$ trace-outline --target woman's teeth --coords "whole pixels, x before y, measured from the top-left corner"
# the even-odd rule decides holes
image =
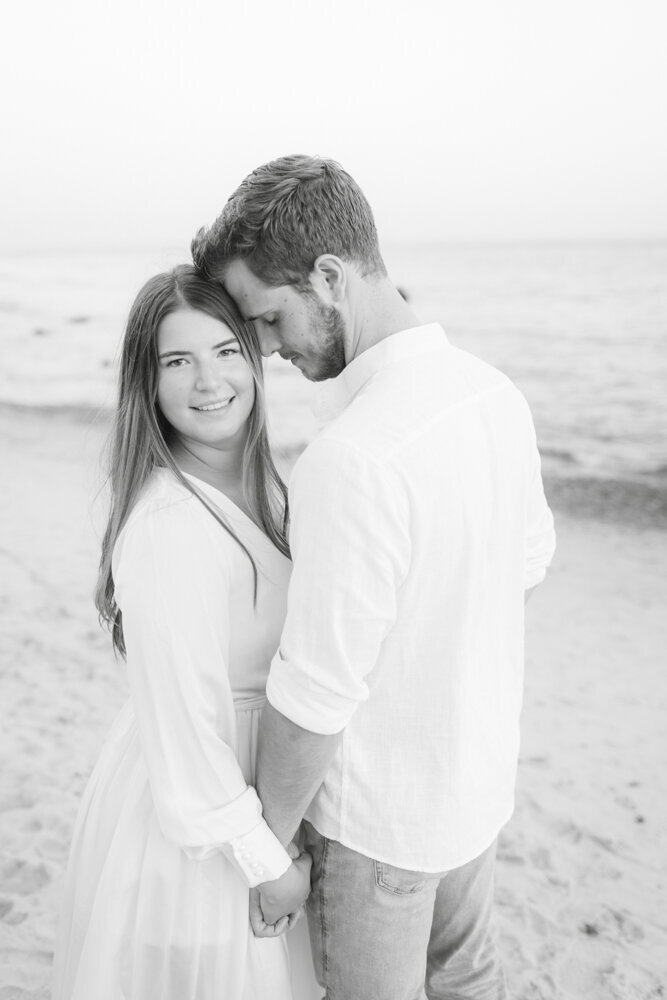
[[[197,410],[204,411],[209,411],[218,410],[224,408],[228,406],[232,400],[228,398],[228,400],[220,402],[213,403],[201,406],[195,407]]]

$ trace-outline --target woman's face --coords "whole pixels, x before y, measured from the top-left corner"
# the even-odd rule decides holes
[[[184,444],[205,446],[227,451],[237,448],[242,449],[245,442],[247,423],[255,401],[255,384],[249,364],[242,355],[240,345],[233,331],[222,322],[201,311],[184,308],[170,314],[161,321],[158,330],[158,346],[159,366],[157,399],[160,410]]]

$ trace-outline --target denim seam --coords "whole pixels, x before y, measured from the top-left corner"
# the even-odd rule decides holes
[[[329,842],[328,838],[323,838],[321,868],[319,884],[320,912],[320,923],[322,943],[322,967],[326,993],[328,994],[328,973],[329,963],[327,947],[328,935],[328,931],[326,911],[326,894],[325,889],[326,867],[327,858],[328,854]]]
[[[376,886],[384,891],[401,896],[415,895],[421,892],[425,885],[425,881],[419,882],[410,888],[402,888],[392,885],[385,880],[382,873],[383,866],[382,863],[374,860],[374,866]]]

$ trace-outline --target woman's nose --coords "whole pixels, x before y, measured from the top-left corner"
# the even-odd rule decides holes
[[[219,369],[219,365],[211,364],[199,365],[195,385],[196,389],[200,391],[210,391],[219,387],[225,381]]]

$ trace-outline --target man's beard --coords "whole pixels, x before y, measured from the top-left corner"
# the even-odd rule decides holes
[[[345,324],[339,312],[335,307],[326,305],[318,298],[313,298],[311,307],[312,331],[317,337],[317,353],[315,357],[316,368],[312,371],[303,372],[310,381],[322,381],[338,376],[346,366],[344,348]]]

